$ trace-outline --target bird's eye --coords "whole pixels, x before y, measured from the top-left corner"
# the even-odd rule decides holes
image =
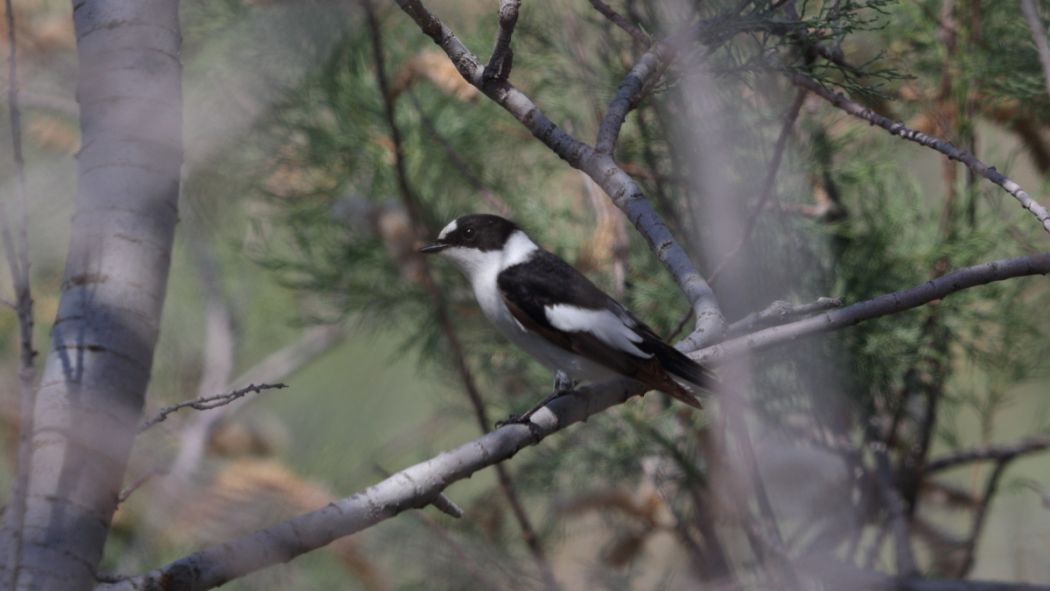
[[[467,241],[473,241],[476,237],[476,229],[469,227],[464,229],[462,234],[464,239]]]

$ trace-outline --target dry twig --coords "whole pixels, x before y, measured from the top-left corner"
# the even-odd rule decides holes
[[[286,384],[279,383],[275,384],[251,384],[245,387],[222,394],[200,398],[171,405],[162,409],[155,415],[140,426],[137,432],[142,433],[157,424],[166,420],[168,416],[182,409],[189,408],[200,411],[208,410],[224,406],[251,393],[260,393],[266,390],[288,388]]]
[[[591,5],[601,14],[632,37],[640,46],[647,48],[652,44],[652,39],[636,25],[613,9],[606,3],[602,0],[590,0]]]

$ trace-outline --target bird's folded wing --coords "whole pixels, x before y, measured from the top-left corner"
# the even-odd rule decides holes
[[[529,267],[512,267],[499,274],[498,285],[505,305],[522,326],[543,336],[556,345],[604,364],[628,362],[623,357],[645,360],[653,357],[652,352],[646,350],[645,339],[640,331],[650,332],[616,302],[568,264],[546,252]]]

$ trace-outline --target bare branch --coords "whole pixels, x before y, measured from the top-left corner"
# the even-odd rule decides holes
[[[744,333],[751,332],[765,326],[783,323],[818,312],[843,307],[842,299],[836,298],[822,297],[811,303],[795,305],[782,300],[775,301],[762,311],[751,313],[730,325],[726,331],[727,337],[737,336]]]
[[[652,46],[638,61],[632,68],[621,83],[614,98],[610,103],[607,111],[600,125],[596,140],[596,150],[603,154],[612,154],[621,129],[628,113],[638,105],[647,93],[648,89],[661,77],[666,68],[675,57],[676,51],[669,42],[659,41]]]
[[[1032,38],[1036,46],[1041,65],[1043,69],[1044,79],[1048,94],[1050,96],[1050,42],[1047,38],[1047,30],[1038,12],[1038,8],[1033,0],[1020,0],[1021,8],[1031,32]]]
[[[443,493],[439,493],[431,505],[443,513],[457,519],[462,518],[463,514],[463,509]],[[389,471],[377,465],[376,468],[377,472],[385,478],[392,476]]]
[[[99,585],[98,590],[146,590],[164,588],[195,590],[209,589],[256,570],[282,562],[388,519],[408,509],[424,507],[433,503],[438,494],[452,483],[467,478],[477,471],[510,458],[523,448],[539,442],[549,435],[639,393],[636,385],[625,379],[582,388],[575,393],[558,398],[532,416],[532,425],[507,425],[450,451],[399,472],[362,492],[334,502],[323,508],[214,546],[175,561],[157,570],[113,584]]]
[[[121,490],[117,499],[117,505],[124,503],[132,494],[156,476],[161,476],[167,474],[167,471],[163,469],[154,469],[147,472],[132,483]]]
[[[165,407],[154,416],[142,424],[138,429],[137,433],[142,433],[157,424],[166,420],[169,415],[185,408],[190,408],[200,411],[208,410],[224,406],[251,393],[260,393],[266,390],[288,388],[286,384],[279,383],[275,384],[251,384],[243,388],[226,393],[207,397],[203,397],[179,403]]]
[[[1011,278],[1032,275],[1044,275],[1050,272],[1050,253],[1041,253],[1010,259],[1003,259],[960,269],[915,287],[883,295],[788,324],[765,329],[749,335],[735,338],[690,354],[693,359],[701,363],[717,362],[724,358],[741,354],[748,351],[756,351],[811,335],[834,330],[864,321],[914,308],[968,288]]]
[[[1005,445],[989,445],[956,452],[929,461],[923,469],[925,476],[971,463],[985,461],[1001,461],[1024,455],[1043,452],[1050,448],[1050,436],[1045,435],[1027,438],[1016,443]]]
[[[558,127],[524,94],[505,80],[483,81],[483,69],[476,55],[469,51],[452,31],[422,5],[421,0],[398,0],[399,5],[435,43],[445,51],[463,77],[516,118],[538,139],[566,162],[590,176],[625,214],[644,238],[655,255],[668,270],[689,301],[696,317],[696,330],[679,345],[687,350],[692,350],[719,337],[724,327],[724,321],[714,293],[673,236],[666,224],[651,206],[637,182],[618,165],[610,154],[601,153]],[[654,55],[647,63],[658,61]]]
[[[483,77],[486,81],[491,80],[505,80],[509,77],[513,64],[513,51],[511,47],[511,41],[514,29],[517,23],[520,0],[501,0],[498,15],[499,28],[496,42],[489,60],[488,65],[484,67]]]
[[[346,334],[341,326],[322,325],[313,327],[306,331],[300,339],[272,353],[229,383],[227,389],[234,389],[239,385],[247,383],[267,383],[280,381],[340,343]],[[234,413],[253,398],[242,398],[212,412],[196,414],[179,433],[180,445],[178,453],[172,464],[171,473],[177,478],[185,479],[195,470],[203,454],[207,439],[212,429],[223,417]]]
[[[1012,196],[1042,224],[1045,231],[1050,232],[1050,215],[1044,207],[1034,200],[1015,182],[1002,174],[993,167],[987,165],[968,152],[959,148],[947,141],[909,128],[900,122],[895,122],[848,98],[841,93],[830,90],[811,78],[793,71],[789,76],[794,84],[813,92],[847,113],[884,129],[894,135],[932,149],[966,165],[975,173],[980,175],[999,186]]]
[[[644,32],[633,23],[623,16],[618,13],[602,0],[590,0],[591,5],[606,18],[626,32],[640,45],[647,48],[652,44],[652,40],[649,35]]]

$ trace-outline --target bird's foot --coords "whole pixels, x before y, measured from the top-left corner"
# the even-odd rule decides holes
[[[507,419],[497,422],[495,426],[499,428],[506,425],[517,424],[524,424],[528,426],[532,429],[536,425],[531,421],[531,417],[538,411],[554,400],[564,395],[572,393],[572,390],[566,390],[558,389],[524,413],[517,415],[510,415]]]

